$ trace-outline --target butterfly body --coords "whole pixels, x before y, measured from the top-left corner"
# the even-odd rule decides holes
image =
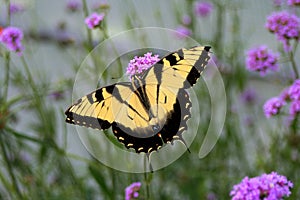
[[[188,49],[181,49],[166,56],[141,74],[135,75],[131,78],[131,82],[122,82],[100,88],[80,99],[65,112],[66,116],[66,122],[69,123],[93,128],[101,130],[111,128],[118,141],[124,144],[126,148],[133,148],[138,153],[142,152],[149,153],[157,150],[162,147],[164,143],[168,143],[178,139],[183,141],[182,134],[187,128],[187,120],[191,117],[190,110],[192,105],[186,89],[190,88],[196,82],[207,63],[210,57],[208,55],[210,47],[199,47]]]

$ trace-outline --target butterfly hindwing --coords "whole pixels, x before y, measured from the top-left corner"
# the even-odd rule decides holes
[[[186,91],[182,89],[175,98],[175,102],[171,101],[171,103],[167,100],[165,103],[153,104],[152,109],[154,114],[154,118],[148,122],[147,126],[137,126],[137,129],[133,130],[127,127],[121,122],[114,122],[112,126],[113,132],[119,141],[123,143],[128,148],[134,148],[137,153],[143,152],[148,153],[158,150],[163,144],[163,143],[167,143],[177,139],[182,139],[181,135],[183,131],[187,129],[187,120],[191,117],[190,113],[191,103],[188,95]],[[152,120],[156,121],[159,126],[160,127],[156,130],[153,129],[153,124]],[[165,113],[161,116],[155,116],[156,113]],[[152,102],[154,102],[154,98],[150,98]],[[137,121],[139,118],[135,119],[134,117],[133,121]],[[169,104],[173,104],[170,108]]]

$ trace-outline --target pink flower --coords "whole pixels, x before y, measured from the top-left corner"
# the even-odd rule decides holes
[[[139,57],[135,56],[134,59],[130,60],[130,62],[128,65],[126,72],[130,77],[130,80],[133,75],[135,75],[140,74],[149,68],[158,61],[160,60],[158,55],[154,55],[153,57],[151,52],[147,52],[149,53],[144,54],[144,56]]]
[[[182,20],[182,24],[186,25],[190,25],[192,20],[190,16],[188,15],[183,15]]]
[[[195,11],[196,15],[201,16],[199,17],[204,17],[208,16],[211,12],[213,8],[213,4],[209,2],[196,2],[195,7]]]
[[[286,197],[289,197],[291,193],[291,188],[293,187],[293,183],[284,176],[280,175],[276,172],[273,172],[269,174],[263,174],[260,176],[251,178],[245,177],[239,184],[235,185],[230,193],[232,200],[263,200],[261,199],[268,200],[281,200]]]
[[[283,4],[283,0],[273,0],[274,5],[279,7]]]
[[[295,80],[293,84],[290,87],[288,91],[288,94],[291,100],[300,100],[300,79],[296,80]]]
[[[279,56],[279,54],[278,53],[274,53],[265,46],[260,46],[260,47],[252,49],[250,49],[247,53],[246,64],[246,68],[251,71],[255,71],[260,72],[260,75],[263,76],[265,75],[267,71],[272,70],[274,71],[278,69],[278,65],[277,63]]]
[[[176,36],[181,39],[183,39],[187,37],[191,36],[192,33],[191,30],[183,26],[180,26],[176,28]]]
[[[276,97],[274,97],[265,102],[264,106],[263,107],[264,112],[266,117],[269,118],[272,116],[277,115],[280,111],[280,109],[284,106],[285,102],[280,98]]]
[[[289,89],[290,88],[286,88],[280,93],[279,98],[280,98],[284,101],[289,101],[290,100]]]
[[[105,14],[103,13],[99,14],[97,13],[93,13],[85,19],[85,22],[89,29],[94,29],[94,28],[99,26],[101,22],[102,21],[103,21]]]
[[[298,100],[294,101],[292,101],[290,107],[290,114],[292,118],[294,118],[296,114],[300,112],[300,101]]]
[[[10,13],[13,14],[18,13],[24,11],[24,6],[20,4],[12,3],[10,5]]]
[[[138,191],[140,190],[141,184],[140,182],[135,182],[133,183],[127,187],[126,186],[125,193],[125,200],[128,200],[137,199],[139,195]]]
[[[22,50],[23,52],[24,48],[21,43],[21,42],[23,38],[23,34],[22,30],[16,27],[6,27],[6,28],[0,31],[0,42],[4,44],[8,50],[15,52],[20,56],[22,55]]]
[[[79,10],[82,6],[80,2],[81,1],[75,0],[69,0],[67,3],[66,7],[68,11],[73,12],[75,12]]]
[[[269,31],[275,34],[278,40],[282,42],[284,46],[284,50],[288,53],[291,49],[289,42],[292,38],[298,40],[300,35],[300,20],[297,16],[286,11],[282,11],[280,12],[276,12],[271,15],[267,18],[266,27]]]
[[[300,4],[300,0],[287,0],[287,4],[290,6],[299,6]]]

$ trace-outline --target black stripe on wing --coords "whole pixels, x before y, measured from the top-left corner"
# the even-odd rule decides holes
[[[154,135],[150,133],[146,135],[153,135],[149,137],[136,137],[132,135],[131,130],[127,128],[120,124],[114,122],[112,125],[113,132],[119,141],[124,144],[126,148],[133,148],[138,153],[142,152],[149,153],[153,151],[156,151],[163,146],[164,143],[168,143],[177,140],[182,140],[182,135],[183,131],[187,130],[187,120],[191,117],[190,110],[192,105],[190,101],[189,96],[186,91],[182,89],[179,91],[178,96],[176,102],[173,106],[174,109],[169,113],[166,122],[159,132]]]
[[[204,70],[204,69],[208,62],[209,58],[210,58],[208,54],[211,47],[207,46],[205,46],[204,49],[201,54],[199,58],[194,65],[194,66],[189,73],[185,82],[184,83],[184,88],[188,88],[194,85],[197,81],[201,74]],[[190,48],[189,51],[192,51]]]
[[[81,112],[77,111],[81,109],[83,110],[85,106],[93,107],[94,110],[98,104],[102,102],[102,108],[104,105],[106,106],[110,106],[108,107],[110,110],[113,105],[105,105],[105,100],[103,92],[104,93],[106,93],[105,96],[110,93],[111,97],[109,98],[113,98],[117,99],[120,103],[122,103],[127,106],[131,109],[136,113],[139,114],[138,112],[121,97],[120,92],[117,86],[120,85],[125,86],[130,89],[132,90],[131,83],[127,82],[121,82],[123,83],[119,83],[111,85],[98,89],[95,91],[83,97],[65,111],[66,118],[66,122],[72,124],[78,125],[80,126],[84,126],[96,129],[108,129],[111,125],[111,124],[108,120],[96,117],[96,116],[87,115],[83,112]],[[72,107],[77,107],[76,111],[70,111],[74,108]]]

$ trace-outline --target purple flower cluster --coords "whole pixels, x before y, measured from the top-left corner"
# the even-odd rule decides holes
[[[282,99],[277,97],[274,97],[265,102],[264,106],[263,107],[264,112],[266,117],[269,118],[272,116],[277,115],[280,111],[280,110],[285,104],[285,103]]]
[[[298,100],[294,101],[292,101],[290,107],[290,114],[292,119],[294,119],[296,115],[296,114],[300,112],[300,101]]]
[[[82,6],[80,1],[76,0],[69,0],[66,5],[67,10],[71,12],[75,12],[79,10],[79,8],[80,10]]]
[[[209,15],[213,9],[213,4],[209,2],[196,2],[195,7],[195,11],[196,15],[201,17],[205,17]]]
[[[135,56],[134,59],[130,60],[130,61],[126,70],[126,75],[127,73],[130,77],[130,80],[133,75],[140,74],[144,71],[146,70],[154,64],[160,60],[159,57],[159,55],[154,55],[153,57],[151,52],[147,52],[149,53],[144,54],[144,56],[140,56],[140,57]]]
[[[20,56],[22,55],[22,52],[24,49],[21,42],[23,38],[23,34],[22,30],[16,27],[7,27],[0,31],[0,42],[4,44],[8,50],[15,52]]]
[[[273,0],[273,3],[274,5],[279,7],[280,6],[283,4],[283,0]]]
[[[287,4],[290,6],[299,6],[300,4],[300,0],[287,0]]]
[[[274,71],[278,69],[278,65],[277,63],[279,56],[279,54],[278,53],[274,53],[265,46],[260,46],[260,47],[252,49],[250,49],[247,53],[246,64],[246,68],[251,71],[255,71],[260,72],[261,75],[264,76],[268,70],[272,70]]]
[[[100,26],[101,21],[103,21],[105,14],[103,13],[99,14],[97,13],[93,13],[85,19],[85,22],[89,29],[93,29]]]
[[[300,100],[300,80],[295,80],[293,84],[289,87],[288,92],[289,98],[292,100]]]
[[[290,51],[291,49],[289,42],[292,38],[298,40],[300,35],[300,20],[297,16],[286,11],[282,11],[280,12],[276,12],[270,15],[267,19],[266,25],[265,25],[268,30],[276,35],[278,40],[282,42],[284,46],[285,51]]]
[[[191,36],[192,33],[190,29],[184,26],[180,26],[176,28],[176,36],[181,39],[183,39],[187,37]]]
[[[190,25],[192,21],[191,17],[188,15],[183,15],[182,18],[182,24],[185,25]]]
[[[231,198],[232,196],[232,200],[247,200],[245,199],[254,200],[262,200],[260,199],[269,200],[281,200],[285,197],[289,197],[291,193],[290,189],[293,187],[293,183],[290,181],[284,176],[280,175],[275,172],[273,172],[269,174],[264,174],[258,177],[250,178],[246,177],[238,184],[234,186],[232,191],[230,193]]]
[[[287,88],[284,89],[279,96],[280,97],[274,97],[270,99],[265,103],[263,107],[265,115],[268,118],[275,115],[279,113],[281,108],[289,102],[290,102],[289,112],[291,120],[295,118],[296,114],[300,113],[300,79],[296,80],[295,80],[293,84]]]
[[[133,183],[127,187],[126,186],[125,193],[125,200],[128,200],[137,199],[139,195],[138,191],[140,190],[141,184],[140,182],[135,182]]]
[[[290,114],[292,118],[294,118],[296,114],[300,112],[300,80],[298,79],[299,80],[295,80],[293,84],[289,87],[288,92],[289,99],[292,101],[290,107]]]
[[[246,91],[245,89],[241,95],[241,98],[244,103],[255,103],[256,99],[257,99],[257,95],[255,90],[252,88],[247,88]]]
[[[20,4],[12,3],[11,2],[10,6],[9,10],[10,8],[10,13],[13,14],[14,14],[24,11],[24,6]]]

